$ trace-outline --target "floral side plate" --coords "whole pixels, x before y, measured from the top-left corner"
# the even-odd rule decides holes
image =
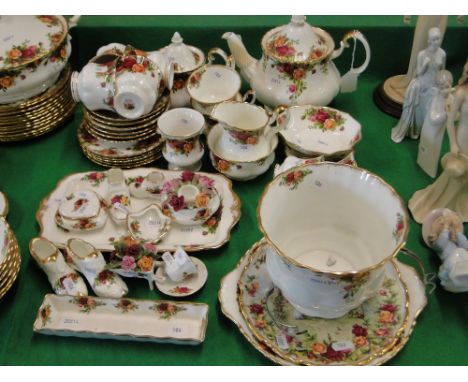
[[[93,154],[111,158],[121,158],[132,157],[144,154],[152,150],[161,145],[161,141],[159,136],[141,141],[111,141],[102,139],[94,136],[88,132],[81,126],[78,130],[78,138],[82,147]]]
[[[54,215],[57,208],[67,194],[68,190],[76,188],[87,188],[94,191],[102,197],[106,194],[107,183],[106,178],[106,172],[85,172],[73,174],[60,181],[55,189],[41,201],[36,217],[40,227],[39,235],[48,239],[56,244],[59,248],[64,248],[67,240],[73,237],[85,240],[101,251],[112,251],[114,247],[113,242],[128,234],[127,228],[116,224],[109,218],[103,228],[95,231],[69,232],[59,228],[54,222]],[[232,184],[227,178],[218,174],[198,173],[214,179],[215,187],[221,199],[221,207],[206,222],[198,226],[183,226],[174,222],[170,230],[158,244],[158,251],[175,251],[177,245],[182,246],[185,251],[196,251],[220,247],[230,239],[230,232],[239,219],[241,204],[239,199],[232,189]],[[182,176],[180,171],[167,171],[149,167],[123,171],[128,185],[154,171],[162,172],[166,181]],[[151,199],[141,199],[133,198],[131,206],[132,212],[141,210],[155,201]]]
[[[286,119],[282,113],[277,120],[279,124],[283,128],[280,133],[286,141],[287,145],[305,155],[321,155],[330,156],[351,151],[357,142],[361,141],[361,125],[353,118],[349,114],[327,107],[303,106],[293,106],[283,113],[290,114]]]
[[[236,324],[241,332],[252,345],[266,357],[277,364],[286,365],[293,365],[302,363],[291,360],[287,352],[287,356],[283,356],[282,351],[275,350],[266,343],[255,336],[252,331],[240,310],[238,301],[240,281],[241,276],[246,268],[253,265],[252,258],[257,258],[267,248],[272,248],[263,240],[254,245],[239,262],[236,268],[224,277],[222,281],[218,296],[223,313]],[[387,350],[384,354],[380,354],[371,359],[367,364],[372,365],[380,365],[388,361],[396,355],[404,346],[408,340],[416,323],[416,319],[424,308],[427,302],[424,286],[417,273],[413,268],[399,262],[395,260],[395,268],[397,273],[401,279],[400,283],[402,287],[407,289],[408,295],[408,313],[407,322],[402,333],[396,340],[393,346]],[[289,336],[279,336],[278,338],[283,345],[289,344],[290,339]],[[365,334],[364,330],[364,326],[359,327],[355,326],[354,331],[359,334]],[[341,363],[346,365],[357,363],[352,361],[348,360]],[[368,330],[367,336],[355,336],[353,332],[353,337],[369,337],[370,331]],[[322,350],[320,346],[315,346],[315,351]],[[361,338],[357,343],[365,343]],[[330,363],[316,363],[321,365]],[[277,348],[276,338],[275,337],[275,344]]]
[[[207,269],[204,263],[196,257],[191,257],[191,259],[194,263],[197,269],[197,273],[186,277],[185,279],[179,282],[172,281],[165,272],[162,266],[157,269],[155,283],[159,291],[167,295],[174,297],[185,297],[193,294],[199,291],[206,283],[208,275]]]
[[[44,298],[33,326],[33,331],[44,334],[52,335],[124,340],[196,345],[204,341],[208,320],[208,305],[201,303],[163,301],[159,300],[115,299],[100,298],[88,296],[75,297],[47,294]]]

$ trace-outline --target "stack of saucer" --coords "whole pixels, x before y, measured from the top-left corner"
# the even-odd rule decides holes
[[[78,139],[84,155],[92,161],[102,166],[107,167],[134,168],[153,162],[161,157],[162,143],[161,137],[156,132],[158,117],[169,108],[169,95],[163,95],[150,113],[138,119],[128,120],[108,111],[91,111],[84,108],[84,119],[78,130]]]
[[[5,218],[0,218],[0,235],[2,239],[0,251],[0,299],[4,296],[11,287],[16,279],[20,269],[21,257],[19,247],[15,236],[4,219]]]
[[[48,133],[64,123],[73,113],[75,106],[71,93],[69,85],[71,70],[68,65],[62,73],[55,85],[39,95],[25,100],[13,103],[0,105],[0,142],[18,141],[33,138]]]

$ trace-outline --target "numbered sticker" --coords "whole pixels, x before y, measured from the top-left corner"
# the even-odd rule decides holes
[[[193,232],[194,228],[193,230],[193,227],[182,227],[179,229],[183,232],[188,232],[186,233]]]
[[[276,335],[276,341],[280,349],[285,350],[287,350],[289,347],[286,336],[284,333],[280,333]]]
[[[123,205],[122,204],[118,202],[113,205],[114,208],[124,213],[128,213],[128,208]]]
[[[64,318],[63,320],[63,324],[74,325],[79,325],[79,320],[72,318]]]
[[[339,341],[331,344],[332,349],[336,351],[353,351],[354,349],[354,344],[350,341]]]
[[[181,266],[185,265],[186,263],[190,261],[189,258],[185,252],[181,250],[177,250],[174,255],[174,257],[178,265]]]
[[[175,260],[174,259],[172,255],[168,252],[165,252],[162,256],[163,261],[169,265],[173,264]]]
[[[186,325],[178,324],[180,325],[176,325],[172,326],[170,332],[172,337],[186,337],[188,333],[188,329],[187,325]]]
[[[157,219],[159,220],[150,220],[148,223],[149,226],[160,226],[161,224],[161,220]]]
[[[83,191],[79,191],[77,194],[78,197],[81,198],[88,198],[89,195],[87,195],[89,194]]]
[[[74,282],[69,278],[68,277],[64,279],[62,283],[64,287],[68,294],[72,294],[74,292],[75,286]]]

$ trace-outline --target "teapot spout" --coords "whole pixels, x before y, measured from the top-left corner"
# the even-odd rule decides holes
[[[245,45],[244,45],[240,36],[232,32],[227,32],[223,34],[222,38],[226,40],[229,48],[233,56],[236,63],[240,70],[241,74],[246,81],[250,83],[255,71],[257,60],[250,55],[247,51]]]

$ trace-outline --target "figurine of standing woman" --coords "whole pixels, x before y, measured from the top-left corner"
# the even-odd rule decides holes
[[[450,145],[450,152],[443,156],[441,163],[444,170],[434,183],[422,190],[417,191],[409,201],[409,208],[416,221],[421,223],[432,210],[438,208],[449,208],[459,215],[463,222],[468,222],[468,61],[464,67],[463,72],[455,91],[452,101],[448,110],[447,123],[447,128]],[[458,116],[458,126],[455,122]]]
[[[431,101],[434,94],[434,88],[436,84],[437,73],[445,68],[446,55],[444,50],[440,48],[441,42],[441,34],[439,28],[435,27],[429,30],[428,35],[428,46],[417,55],[417,63],[416,76],[409,84],[406,90],[402,113],[401,117],[398,123],[392,130],[391,137],[394,142],[399,143],[407,136],[414,139],[418,139]]]

